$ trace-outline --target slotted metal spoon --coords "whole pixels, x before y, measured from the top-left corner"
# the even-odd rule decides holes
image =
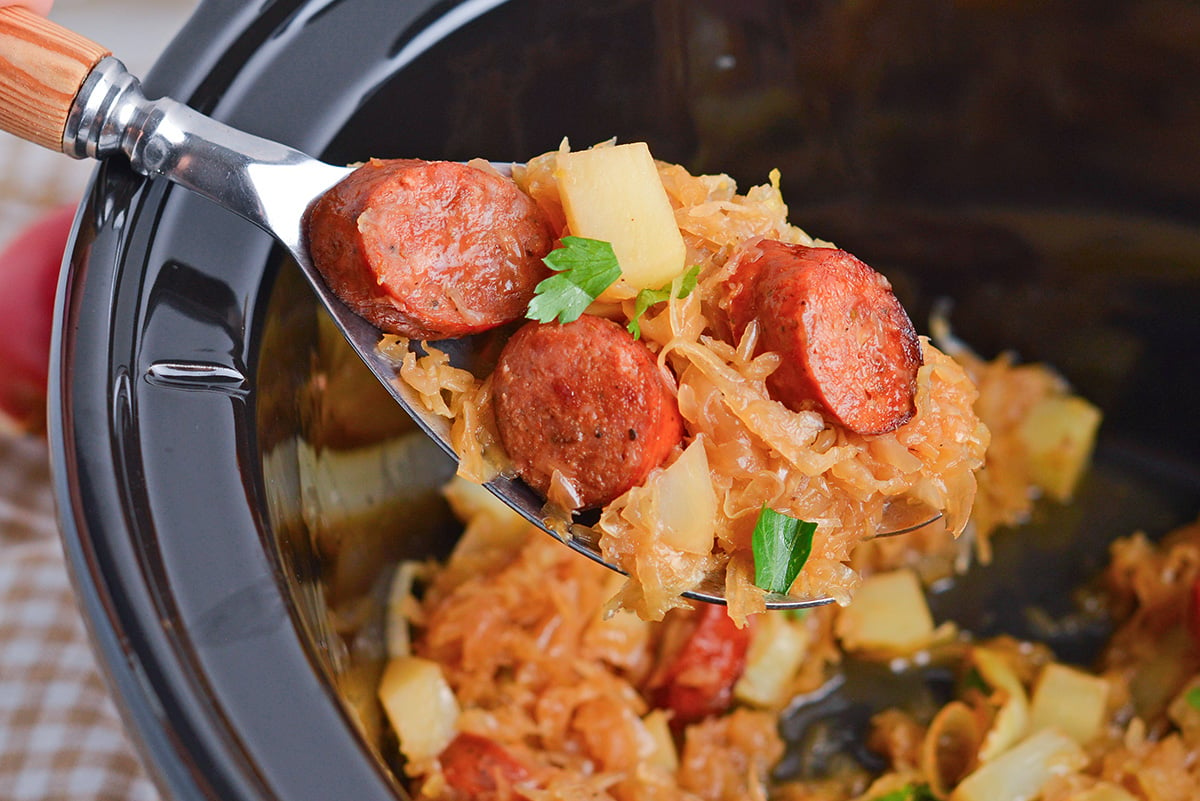
[[[328,289],[307,254],[303,225],[308,206],[353,170],[326,164],[292,148],[231,128],[169,98],[147,100],[134,76],[102,46],[19,7],[0,8],[0,127],[27,140],[75,158],[124,157],[135,171],[150,178],[164,178],[207,198],[267,231],[287,249],[352,347],[405,411],[453,457],[447,419],[426,412],[413,390],[395,379],[398,364],[380,352],[381,332],[345,307]],[[597,532],[580,522],[547,519],[543,500],[521,481],[502,476],[486,485],[494,494],[533,523],[577,551],[617,571],[601,554]],[[879,537],[918,529],[939,516],[924,509],[890,508]],[[724,603],[724,574],[718,570],[685,596],[705,602]],[[768,608],[800,608],[830,603],[832,598],[770,594]],[[476,357],[472,339],[441,343],[455,364],[470,369]],[[493,164],[499,171],[511,173],[511,165]]]

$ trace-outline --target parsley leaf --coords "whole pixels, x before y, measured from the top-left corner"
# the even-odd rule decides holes
[[[526,317],[547,324],[555,319],[564,324],[577,319],[595,299],[621,276],[620,266],[610,243],[604,241],[572,236],[562,238],[562,246],[549,253],[543,260],[556,273],[536,284],[534,297],[527,310]]]
[[[1184,696],[1187,703],[1194,709],[1200,710],[1200,686],[1196,686],[1188,690]]]
[[[926,784],[908,784],[908,785],[884,794],[875,798],[874,801],[936,801],[936,797]]]
[[[763,505],[752,538],[752,548],[755,565],[755,584],[768,592],[786,593],[811,553],[817,523],[800,520],[775,511]]]
[[[658,303],[669,301],[677,281],[673,281],[656,290],[650,289],[640,290],[635,299],[635,309],[634,314],[627,327],[636,340],[640,338],[640,326],[638,322],[643,314],[652,306]],[[678,300],[686,297],[695,289],[701,265],[695,265],[680,277],[675,296]]]
[[[964,692],[971,690],[976,690],[986,695],[991,694],[992,688],[983,677],[982,673],[976,668],[972,666],[963,677],[961,684],[961,691]]]

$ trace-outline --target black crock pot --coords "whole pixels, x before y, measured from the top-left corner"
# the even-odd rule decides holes
[[[1072,507],[1039,507],[1037,537],[1000,538],[995,562],[932,598],[936,613],[978,630],[1047,638],[1067,656],[1085,660],[1102,632],[1037,630],[1031,622],[1071,614],[1069,589],[1105,562],[1105,542],[1138,529],[1157,534],[1195,517],[1200,494],[1200,136],[1200,11],[1190,2],[789,2],[785,0],[272,0],[205,0],[144,83],[149,97],[167,93],[225,122],[341,164],[373,156],[517,160],[554,148],[565,135],[579,147],[610,138],[648,140],[656,156],[702,171],[730,172],[745,189],[779,167],[793,222],[850,250],[890,277],[921,329],[944,297],[955,332],[989,358],[1004,349],[1053,364],[1106,414],[1095,466]],[[138,177],[119,162],[99,167],[80,216],[60,294],[52,382],[51,439],[65,543],[82,606],[124,718],[164,792],[173,799],[394,799],[404,790],[337,688],[344,655],[323,618],[330,567],[315,553],[298,450],[327,434],[309,395],[321,350],[317,307],[267,235],[182,189]],[[452,535],[428,492],[450,469],[436,453],[413,443],[398,471],[418,513],[392,518],[400,551],[434,552]]]

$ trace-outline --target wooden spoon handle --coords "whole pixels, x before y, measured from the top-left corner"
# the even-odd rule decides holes
[[[111,52],[90,40],[20,7],[0,7],[0,128],[29,141],[59,152],[64,152],[64,130],[75,98],[84,81],[98,62]]]

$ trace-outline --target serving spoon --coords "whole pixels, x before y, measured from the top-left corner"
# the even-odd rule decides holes
[[[19,137],[77,159],[124,157],[135,171],[150,178],[164,178],[206,198],[262,228],[285,247],[352,348],[416,423],[453,458],[449,420],[426,411],[414,390],[396,378],[399,365],[379,347],[383,334],[333,296],[307,254],[303,220],[310,205],[354,169],[326,164],[296,150],[224,125],[170,98],[146,99],[139,82],[107,49],[23,8],[0,7],[0,127]],[[578,521],[547,518],[544,500],[520,480],[501,475],[486,484],[490,491],[521,515],[571,548],[618,572],[624,572],[602,556],[598,532]],[[878,536],[890,536],[923,527],[941,516],[927,509],[898,504],[888,508]],[[709,603],[725,603],[724,571],[717,570],[684,596]],[[801,597],[771,592],[766,599],[767,608],[804,608],[832,602],[828,596]],[[455,364],[469,369],[476,361],[474,339],[439,342]],[[511,175],[512,164],[492,164],[498,171]]]

